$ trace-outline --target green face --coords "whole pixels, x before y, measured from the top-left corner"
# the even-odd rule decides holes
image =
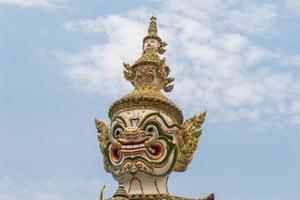
[[[109,141],[104,152],[113,175],[115,179],[120,180],[125,175],[129,174],[134,175],[138,173],[142,173],[149,176],[156,177],[161,177],[168,176],[174,168],[176,161],[178,150],[177,145],[177,135],[180,127],[175,123],[172,120],[169,116],[156,112],[158,111],[143,109],[145,110],[137,110],[120,113],[119,115],[115,116],[111,123],[109,135]]]

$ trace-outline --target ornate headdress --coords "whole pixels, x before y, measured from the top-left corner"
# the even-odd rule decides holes
[[[109,117],[112,121],[110,127],[100,120],[96,119],[96,125],[99,133],[98,136],[101,150],[103,154],[104,165],[107,172],[111,172],[115,179],[119,181],[120,186],[115,195],[116,200],[118,196],[135,199],[126,193],[133,193],[131,187],[135,180],[138,180],[141,187],[141,191],[143,194],[142,179],[153,180],[155,180],[155,185],[158,193],[168,196],[168,192],[160,182],[158,185],[157,181],[165,180],[172,171],[185,171],[193,158],[193,154],[197,147],[200,136],[202,132],[202,125],[205,119],[206,112],[202,113],[184,121],[181,109],[174,103],[164,95],[163,91],[168,92],[172,92],[174,78],[169,77],[170,69],[166,64],[165,58],[160,58],[159,53],[163,53],[165,44],[157,34],[156,17],[152,16],[148,31],[148,35],[143,38],[143,44],[149,39],[156,39],[160,44],[159,48],[155,48],[151,51],[144,51],[141,56],[132,66],[124,63],[124,75],[125,79],[131,82],[135,89],[125,96],[113,103],[109,110]],[[212,200],[214,195],[210,195],[206,200]],[[145,186],[149,187],[148,182]],[[149,192],[153,190],[148,188]]]
[[[168,44],[167,43],[163,41],[162,40],[157,34],[157,26],[156,22],[157,18],[154,16],[153,15],[150,19],[150,22],[148,30],[148,35],[143,38],[143,42],[144,44],[147,39],[156,39],[160,44],[160,46],[158,50],[158,53],[163,54],[165,51],[164,47]]]

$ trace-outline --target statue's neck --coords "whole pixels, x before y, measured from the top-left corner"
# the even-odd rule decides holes
[[[168,181],[168,177],[158,178],[153,178],[145,176],[139,177],[141,176],[136,176],[129,178],[124,181],[123,180],[123,184],[127,193],[130,194],[169,194],[167,185]]]

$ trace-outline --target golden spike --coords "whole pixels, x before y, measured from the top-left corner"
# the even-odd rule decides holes
[[[192,160],[193,156],[193,154],[197,148],[199,140],[200,135],[201,137],[202,131],[202,124],[204,123],[206,115],[206,111],[186,120],[181,126],[182,127],[181,132],[181,134],[179,140],[179,148],[180,152],[178,155],[176,168],[175,166],[174,171],[180,171],[178,172],[184,171],[188,168],[187,167]],[[207,199],[202,199],[205,200]]]
[[[157,18],[154,16],[153,16],[150,18],[150,22],[148,30],[148,34],[151,35],[157,35],[157,27],[156,22]]]
[[[103,194],[105,187],[105,185],[104,185],[101,190],[100,195],[100,200],[103,200]]]

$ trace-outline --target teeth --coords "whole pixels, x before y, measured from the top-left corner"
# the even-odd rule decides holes
[[[150,152],[154,154],[155,152],[155,150],[154,149],[150,147],[150,149],[149,147]]]
[[[136,149],[145,147],[145,145],[143,144],[135,144],[133,145],[122,145],[122,149]]]

